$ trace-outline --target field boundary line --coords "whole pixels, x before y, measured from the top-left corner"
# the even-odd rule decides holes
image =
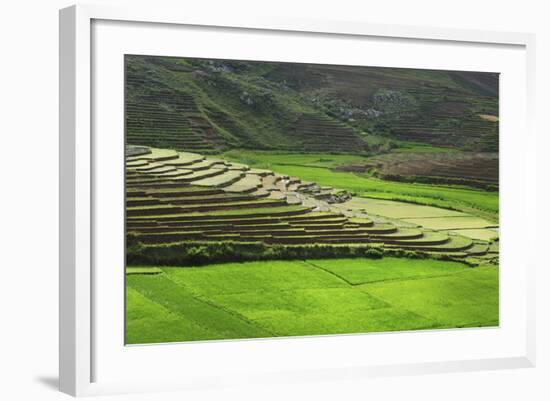
[[[214,308],[236,317],[244,322],[248,323],[257,328],[265,331],[270,334],[274,336],[279,336],[270,330],[263,327],[257,324],[257,322],[251,320],[246,317],[238,312],[233,310],[227,309],[215,303],[211,300],[205,297],[198,294],[190,289],[186,286],[177,282],[164,271],[163,268],[163,272],[166,276],[166,278],[177,286],[183,288],[188,291],[191,297],[196,299],[198,301],[208,305]]]
[[[304,263],[323,271],[331,275],[336,277],[347,284],[351,286],[354,286],[354,284],[353,284],[343,277],[329,270],[315,264],[316,263],[311,262],[308,260],[304,260]]]
[[[416,277],[402,278],[396,278],[382,279],[373,281],[363,282],[355,284],[351,282],[345,278],[335,273],[312,262],[305,260],[304,262],[310,265],[326,272],[340,279],[348,284],[353,287],[386,282],[411,281],[443,277],[447,277],[462,274],[467,273],[471,270],[477,269],[479,267],[465,267],[465,270],[449,273],[433,275],[420,276]],[[489,265],[486,267],[494,267]]]
[[[435,278],[448,277],[457,275],[467,272],[465,271],[461,271],[459,272],[447,273],[439,275],[430,275],[413,277],[405,278],[396,278],[382,279],[368,282],[364,282],[353,285],[357,286],[363,286],[371,284],[376,284],[383,283],[387,282],[414,281],[425,279],[431,279]]]
[[[176,310],[171,309],[159,302],[149,297],[138,289],[129,285],[129,287],[135,291],[140,295],[154,304],[157,305],[166,311],[176,316],[180,320],[185,321],[185,319],[192,322],[194,324],[209,333],[211,333],[215,336],[220,335],[211,329],[205,326],[201,323],[195,320],[191,320],[184,314]],[[188,341],[190,340],[185,340]]]

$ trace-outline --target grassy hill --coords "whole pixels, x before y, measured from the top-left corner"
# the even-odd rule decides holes
[[[126,56],[126,126],[128,143],[212,154],[235,148],[312,152],[374,154],[400,146],[401,141],[411,141],[480,152],[498,151],[498,74],[385,68],[212,60],[138,56]]]

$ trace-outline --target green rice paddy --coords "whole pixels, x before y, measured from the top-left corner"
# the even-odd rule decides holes
[[[481,218],[473,216],[453,216],[451,217],[438,217],[416,218],[405,218],[404,221],[418,225],[426,228],[438,230],[461,229],[477,229],[490,227],[494,227],[495,224]]]
[[[349,201],[342,204],[342,208],[348,208],[358,210],[364,210],[372,214],[398,219],[413,218],[430,218],[441,217],[443,218],[459,216],[467,216],[465,213],[434,207],[415,204],[377,199],[354,197]]]
[[[153,268],[157,274],[127,274],[127,344],[162,342],[330,334],[356,333],[459,327],[482,327],[498,325],[498,268],[494,266],[472,268],[462,263],[448,261],[385,258],[377,260],[365,259],[348,259],[256,262],[217,264],[201,267],[175,267]]]
[[[499,234],[498,229],[454,229],[450,231],[450,232],[467,237],[480,240],[489,241],[498,238]]]

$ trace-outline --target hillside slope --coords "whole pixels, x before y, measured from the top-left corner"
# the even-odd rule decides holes
[[[303,64],[232,61],[140,56],[126,56],[126,130],[128,143],[210,153],[215,153],[232,148],[269,149],[373,154],[390,148],[394,140],[414,141],[477,151],[498,151],[498,74],[462,72]]]

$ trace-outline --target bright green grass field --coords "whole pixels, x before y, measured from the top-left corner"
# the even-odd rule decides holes
[[[128,344],[183,341],[352,333],[498,325],[498,268],[492,266],[470,267],[459,262],[387,258],[375,259],[347,259],[292,261],[270,261],[221,264],[190,268],[167,267],[153,270],[157,274],[139,274],[140,269],[134,269],[126,276],[127,284],[126,340]]]
[[[394,200],[399,200],[471,212],[475,209],[498,215],[498,193],[471,189],[457,188],[423,184],[391,182],[365,176],[360,176],[346,172],[335,172],[325,168],[279,165],[273,165],[273,171],[293,176],[297,176],[306,181],[314,181],[321,185],[350,190],[360,196]]]
[[[296,165],[318,167],[332,167],[356,161],[362,161],[367,159],[363,156],[359,155],[329,154],[319,153],[291,153],[267,151],[261,151],[241,149],[234,149],[224,153],[222,157],[231,160],[252,166],[263,166],[262,168],[270,169],[272,165]]]

